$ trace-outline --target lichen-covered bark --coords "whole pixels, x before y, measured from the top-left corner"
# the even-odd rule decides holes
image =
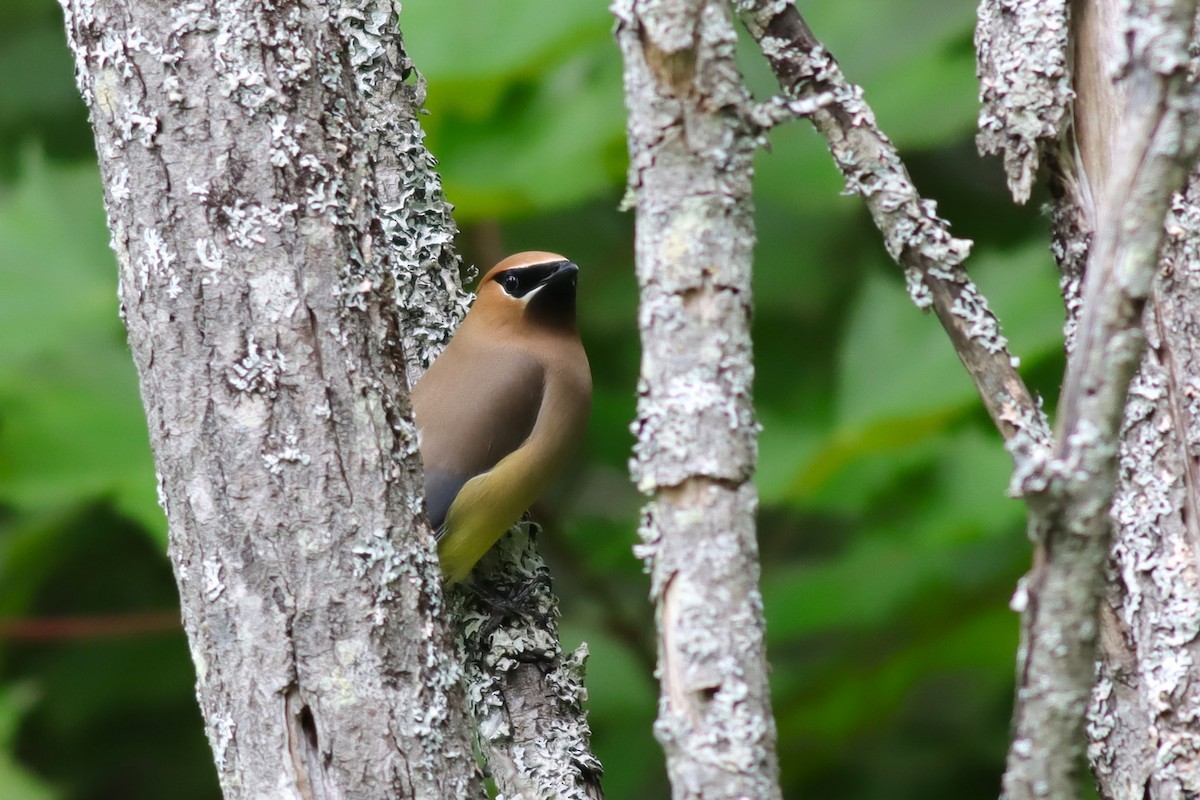
[[[358,122],[365,148],[373,160],[374,231],[368,244],[390,279],[401,319],[399,327],[410,387],[446,344],[468,309],[472,295],[461,288],[460,261],[452,247],[457,228],[444,197],[432,154],[422,145],[423,135],[416,112],[424,103],[425,83],[403,48],[395,20],[399,5],[387,0],[340,0],[335,12],[359,98]],[[355,275],[354,279],[370,280],[370,274]]]
[[[470,585],[457,585],[452,592],[471,710],[477,725],[479,746],[501,796],[529,800],[600,800],[603,796],[600,784],[602,767],[590,750],[590,731],[583,708],[586,697],[584,668],[588,653],[586,643],[570,654],[564,654],[557,635],[558,600],[550,591],[550,575],[534,546],[530,523],[521,523],[479,562]]]
[[[1126,457],[1121,469],[1129,472],[1129,446],[1159,393],[1153,369],[1144,372],[1127,400],[1127,390],[1143,355],[1142,310],[1151,291],[1168,203],[1194,164],[1198,144],[1196,93],[1187,73],[1187,49],[1196,8],[1194,0],[1098,4],[1075,17],[1075,128],[1057,155],[1057,187],[1062,199],[1056,214],[1056,252],[1063,264],[1072,343],[1051,458],[1018,474],[1017,481],[1030,505],[1030,529],[1037,546],[1034,565],[1014,603],[1023,611],[1016,711],[1004,787],[1008,798],[1077,797],[1083,713],[1093,681],[1097,638],[1104,637],[1104,649],[1114,654],[1108,678],[1127,668],[1120,619],[1101,613],[1098,602],[1111,531],[1110,507],[1119,523],[1130,508],[1113,502],[1123,411]],[[1093,720],[1094,735],[1106,724],[1139,725],[1149,720],[1142,709],[1131,709],[1127,722]],[[1152,506],[1138,505],[1134,512],[1143,527],[1157,513]],[[1126,695],[1102,680],[1101,703]],[[1141,473],[1141,478],[1159,487],[1162,477]],[[1145,755],[1145,748],[1130,748],[1135,758]]]
[[[757,433],[751,402],[750,285],[752,254],[751,161],[756,131],[734,57],[736,39],[724,0],[616,0],[617,38],[624,57],[630,164],[629,190],[637,208],[636,257],[641,299],[639,319],[643,349],[633,470],[638,487],[652,498],[644,512],[639,551],[649,567],[659,629],[659,672],[662,688],[656,734],[665,749],[674,798],[779,798],[774,724],[770,713],[754,520],[757,498],[752,482]]]
[[[1018,204],[1028,200],[1037,171],[1042,150],[1056,144],[1067,126],[1072,92],[1068,67],[1068,22],[1069,0],[980,0],[975,38],[981,104],[977,145],[981,154],[1002,154],[1011,193]]]
[[[167,5],[142,0],[65,0],[66,23],[99,152],[114,251],[119,262],[121,305],[138,371],[170,530],[170,548],[197,677],[197,691],[226,798],[368,798],[480,796],[457,663],[444,625],[439,574],[428,530],[420,522],[420,480],[415,433],[407,412],[404,364],[451,329],[456,319],[443,309],[454,280],[440,246],[449,239],[439,193],[408,98],[386,73],[405,66],[391,2],[282,4],[233,0]],[[398,315],[397,292],[424,325]]]
[[[1110,557],[1112,565],[1101,643],[1101,668],[1089,715],[1090,757],[1102,797],[1114,799],[1163,800],[1200,795],[1200,513],[1200,331],[1195,310],[1200,307],[1200,175],[1193,173],[1188,188],[1174,198],[1152,303],[1146,314],[1147,351],[1130,391],[1123,427],[1118,489],[1112,512],[1114,534]]]

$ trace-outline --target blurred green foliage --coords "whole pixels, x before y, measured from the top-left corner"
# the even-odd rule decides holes
[[[775,708],[787,797],[861,798],[995,797],[1006,743],[1017,624],[1006,600],[1028,560],[1021,505],[1004,498],[1009,460],[936,321],[915,311],[858,200],[844,195],[820,138],[801,123],[777,131],[757,162],[756,401],[762,424],[760,538]],[[185,640],[170,616],[176,605],[135,376],[117,316],[115,282],[90,140],[54,0],[8,0],[0,6],[0,243],[0,619],[9,621],[0,636],[0,798],[19,800],[217,800],[215,778],[194,699]],[[582,327],[597,383],[586,458],[540,511],[552,532],[542,538],[563,600],[565,639],[590,642],[590,718],[612,800],[665,797],[663,761],[650,731],[655,712],[653,624],[645,575],[631,554],[640,500],[625,479],[638,359],[631,216],[616,212],[624,181],[622,72],[604,3],[473,0],[413,0],[401,14],[407,45],[428,80],[427,132],[464,230],[460,245],[468,260],[484,268],[503,252],[536,248],[566,252],[583,265]],[[931,0],[863,3],[813,0],[803,10],[901,148],[918,185],[977,247],[968,265],[997,308],[1029,380],[1053,402],[1061,366],[1060,304],[1037,210],[1011,207],[996,165],[978,160],[971,145],[976,93],[971,46],[974,2]],[[749,82],[760,97],[772,92],[771,76],[750,45],[739,53]],[[42,619],[85,617],[75,629],[57,631]]]

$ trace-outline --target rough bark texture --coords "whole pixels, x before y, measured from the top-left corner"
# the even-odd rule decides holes
[[[1200,266],[1194,249],[1200,238],[1200,207],[1195,200],[1200,189],[1195,176],[1185,196],[1177,199],[1163,256],[1164,272],[1160,275],[1146,319],[1148,349],[1130,391],[1123,428],[1118,488],[1112,511],[1114,530],[1107,601],[1102,618],[1100,673],[1089,714],[1090,757],[1102,797],[1118,800],[1172,800],[1200,795],[1200,540],[1197,529],[1197,466],[1200,455],[1200,383],[1200,334],[1195,310],[1200,307]]]
[[[459,628],[459,642],[466,671],[469,703],[478,728],[478,744],[502,797],[530,800],[598,800],[603,797],[600,785],[601,763],[590,753],[590,732],[582,706],[586,699],[584,668],[588,653],[586,642],[572,654],[564,654],[557,634],[558,600],[550,591],[550,574],[533,544],[534,525],[522,523],[486,555],[474,571],[471,584],[456,586],[451,595]]]
[[[980,144],[985,152],[1003,152],[1015,198],[1027,199],[1042,149],[1050,149],[1060,165],[1055,245],[1068,309],[1067,339],[1073,354],[1056,442],[1013,367],[997,323],[984,303],[947,298],[949,291],[975,293],[960,269],[968,244],[952,239],[930,204],[919,199],[891,143],[878,130],[858,88],[849,85],[788,0],[738,0],[748,25],[789,96],[803,98],[829,97],[811,115],[853,191],[863,196],[895,259],[906,266],[917,305],[934,306],[1017,463],[1011,490],[1030,499],[1036,565],[1013,601],[1024,613],[1016,718],[1004,790],[1009,797],[1071,797],[1078,793],[1082,714],[1093,673],[1099,585],[1107,545],[1119,422],[1129,380],[1141,352],[1138,315],[1148,293],[1167,200],[1196,158],[1195,97],[1183,69],[1195,3],[1135,3],[1128,23],[1116,2],[1079,3],[1072,11],[1074,49],[1068,49],[1067,8],[1062,2],[983,2],[977,36],[983,99]],[[1107,798],[1184,797],[1196,794],[1196,755],[1200,739],[1193,668],[1200,613],[1196,560],[1200,432],[1195,335],[1195,246],[1200,214],[1185,196],[1176,199],[1150,333],[1152,347],[1126,410],[1120,495],[1112,512],[1121,529],[1112,554],[1123,584],[1111,593],[1120,613],[1102,615],[1106,662],[1094,700],[1091,753]],[[1067,148],[1053,148],[1068,120],[1074,120]],[[1127,108],[1125,91],[1137,97]]]
[[[919,309],[933,309],[977,387],[986,408],[1018,461],[1028,452],[1046,448],[1050,437],[1046,418],[1017,371],[1018,359],[1011,354],[997,318],[962,266],[972,243],[951,236],[948,223],[937,216],[935,203],[920,197],[893,144],[878,127],[861,88],[846,81],[835,59],[816,38],[790,0],[739,0],[737,5],[751,34],[759,43],[784,91],[797,99],[830,98],[808,116],[829,145],[835,163],[846,178],[847,189],[862,197],[882,235],[889,254],[905,269],[911,297]]]
[[[1102,617],[1100,673],[1089,712],[1090,758],[1102,797],[1118,800],[1164,800],[1200,796],[1200,511],[1200,350],[1200,329],[1196,314],[1200,304],[1200,176],[1194,171],[1186,189],[1173,198],[1156,280],[1144,323],[1148,346],[1125,409],[1117,493],[1111,510],[1114,527],[1107,600]],[[1121,27],[1108,26],[1083,35],[1120,40]],[[1062,207],[1077,219],[1083,198],[1072,193]],[[1115,106],[1122,107],[1124,95],[1111,92]],[[1084,168],[1104,174],[1099,163]]]
[[[1131,469],[1130,450],[1147,453],[1136,441],[1138,425],[1153,414],[1146,406],[1160,397],[1152,370],[1144,373],[1126,407],[1127,389],[1143,354],[1142,314],[1156,269],[1164,219],[1171,198],[1193,166],[1198,143],[1196,95],[1187,72],[1187,51],[1195,9],[1195,1],[1135,3],[1127,7],[1091,5],[1075,19],[1075,128],[1059,154],[1059,188],[1065,198],[1056,215],[1060,230],[1056,250],[1063,262],[1068,309],[1077,317],[1052,454],[1044,463],[1030,463],[1015,476],[1030,506],[1030,532],[1038,546],[1034,567],[1024,581],[1015,603],[1023,612],[1014,731],[1003,788],[1008,798],[1072,797],[1078,795],[1082,716],[1093,682],[1098,633],[1105,632],[1106,650],[1124,643],[1111,615],[1098,616],[1103,570],[1109,546],[1112,508],[1120,523],[1144,530],[1154,527],[1155,507],[1139,505],[1159,497],[1144,497],[1132,506],[1113,505],[1122,417],[1126,413],[1124,470]],[[1150,720],[1133,708],[1126,724],[1100,713],[1092,722],[1137,726]],[[1161,476],[1141,475],[1155,496],[1162,487]],[[1101,702],[1116,696],[1110,686],[1106,696],[1102,681]],[[1120,670],[1124,657],[1119,653],[1110,666]],[[1107,84],[1119,79],[1122,84],[1116,93]]]
[[[457,320],[444,310],[455,279],[441,248],[451,235],[406,87],[393,80],[408,69],[394,25],[396,8],[389,2],[279,4],[224,0],[168,6],[143,0],[65,0],[66,22],[83,95],[92,114],[120,280],[120,298],[146,405],[201,706],[226,798],[368,798],[481,796],[451,639],[444,627],[439,573],[428,531],[419,521],[420,474],[406,400],[405,351],[420,360],[423,342],[442,339]],[[400,318],[394,298],[399,291],[424,322],[422,329]]]
[[[1068,0],[980,0],[975,39],[981,106],[977,144],[980,154],[1002,154],[1011,193],[1018,204],[1028,200],[1037,171],[1041,151],[1056,144],[1067,126],[1072,90],[1068,68]]]
[[[774,730],[769,704],[754,518],[757,499],[752,480],[757,433],[751,402],[752,363],[749,333],[752,246],[751,159],[757,131],[734,59],[736,39],[724,0],[616,0],[617,38],[624,56],[630,166],[629,189],[637,210],[636,252],[641,301],[639,316],[643,349],[633,472],[639,488],[652,498],[643,515],[639,552],[649,567],[659,629],[659,672],[662,688],[656,734],[665,749],[674,798],[779,798]]]

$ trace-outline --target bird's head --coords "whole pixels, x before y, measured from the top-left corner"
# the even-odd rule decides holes
[[[485,274],[479,284],[475,306],[495,321],[535,326],[541,328],[574,330],[576,322],[576,293],[578,266],[561,255],[547,252],[532,251],[515,254],[501,261]]]

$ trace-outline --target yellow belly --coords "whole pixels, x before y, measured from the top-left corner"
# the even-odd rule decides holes
[[[502,460],[495,469],[476,477],[464,484],[447,513],[445,524],[445,533],[439,543],[439,556],[446,583],[455,583],[466,577],[477,562],[512,526],[541,492],[543,486],[512,486]]]

